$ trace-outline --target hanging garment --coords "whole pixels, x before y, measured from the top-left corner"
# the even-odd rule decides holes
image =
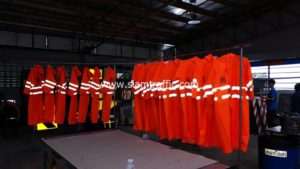
[[[83,71],[83,73],[80,88],[80,97],[79,101],[78,116],[78,123],[85,123],[88,110],[90,97],[90,91],[89,93],[90,87],[90,78],[93,76],[91,72],[90,72],[88,67],[85,67]]]
[[[151,96],[151,82],[156,69],[157,63],[146,63],[148,64],[144,64],[143,66],[145,70],[142,81],[145,82],[146,82],[145,88],[141,93],[142,99],[141,97],[140,103],[141,101],[144,108],[143,110],[142,108],[143,114],[144,120],[143,120],[145,125],[144,126],[144,131],[148,132],[152,132],[155,131],[154,114],[155,111],[157,111],[157,109],[155,105],[154,107],[152,102],[154,101]]]
[[[215,59],[213,55],[209,54],[203,58],[200,64],[203,67],[199,67],[195,69],[196,71],[194,77],[195,78],[194,82],[197,78],[198,87],[196,91],[198,91],[198,93],[196,97],[197,105],[197,111],[200,117],[199,116],[200,120],[198,123],[199,129],[198,143],[196,143],[200,146],[207,147],[213,142],[218,140],[211,140],[211,139],[210,135],[213,134],[214,123],[213,118],[214,120],[214,102],[212,85],[213,83],[214,72],[213,71],[212,72]],[[194,62],[198,62],[196,61],[194,60]]]
[[[213,66],[213,70],[214,78],[212,86],[213,86],[214,100],[214,117],[213,121],[216,123],[212,125],[215,128],[212,128],[214,132],[210,135],[211,137],[211,147],[216,147],[220,148],[223,152],[224,153],[230,153],[232,152],[231,137],[231,122],[230,99],[230,91],[229,78],[227,72],[228,72],[228,68],[226,62],[223,58],[216,58]],[[216,140],[218,141],[213,141]]]
[[[231,121],[231,129],[232,147],[235,149],[239,149],[239,127],[241,127],[241,133],[242,141],[240,150],[246,152],[247,150],[250,132],[249,125],[249,99],[254,99],[252,75],[250,63],[248,59],[244,57],[243,60],[243,68],[242,91],[242,117],[241,122],[242,120],[242,126],[239,126],[239,122],[240,118],[239,111],[240,106],[239,105],[240,95],[239,97],[240,86],[239,88],[240,82],[240,56],[231,53],[222,56],[223,59],[226,60],[228,68],[227,73],[229,77],[229,83],[231,88],[230,93],[231,97],[230,101]]]
[[[132,75],[132,82],[131,80],[132,87],[132,91],[134,94],[134,124],[133,129],[136,130],[140,131],[143,130],[144,122],[144,118],[142,113],[143,111],[141,110],[145,107],[142,104],[141,95],[143,88],[144,87],[140,84],[141,80],[140,80],[142,76],[144,71],[143,66],[142,64],[135,64],[134,67]]]
[[[67,87],[66,80],[66,71],[64,67],[65,66],[61,66],[57,68],[57,76],[58,78],[56,91],[55,96],[56,103],[55,104],[55,123],[62,124],[64,124],[66,111],[66,91]]]
[[[46,76],[44,85],[43,89],[44,95],[44,118],[45,122],[51,123],[54,121],[55,115],[55,106],[54,91],[56,86],[55,71],[50,65],[47,65],[46,68]]]
[[[92,100],[90,112],[90,118],[92,123],[97,123],[99,118],[99,112],[98,114],[99,108],[99,104],[100,86],[100,80],[101,74],[100,69],[96,66],[94,69],[94,73],[92,78],[90,82],[90,90],[89,90],[92,96]]]
[[[166,122],[166,117],[165,113],[164,108],[163,92],[165,92],[166,88],[164,84],[164,80],[162,76],[162,72],[163,72],[165,67],[167,64],[167,62],[161,61],[156,64],[158,64],[154,75],[153,77],[153,81],[155,85],[155,86],[152,91],[153,93],[153,97],[155,101],[154,103],[155,103],[157,107],[157,111],[155,113],[156,124],[157,129],[155,130],[157,131],[156,133],[159,137],[161,139],[167,139],[168,137],[168,130]]]
[[[75,124],[77,121],[77,112],[78,104],[77,97],[79,85],[78,78],[79,77],[81,76],[81,73],[77,66],[74,66],[72,69],[72,71],[70,81],[68,87],[68,92],[67,90],[69,97],[70,95],[70,105],[68,117],[68,124]]]
[[[163,71],[161,71],[161,75],[162,77],[165,81],[164,89],[162,92],[164,110],[166,121],[168,139],[170,140],[175,139],[179,139],[181,138],[182,128],[182,113],[180,99],[180,94],[178,93],[180,84],[178,80],[174,80],[175,75],[177,66],[178,66],[179,60],[174,60],[176,61],[169,61],[164,67]]]
[[[28,108],[28,125],[35,125],[39,123],[43,122],[43,91],[44,75],[44,71],[41,65],[35,65],[30,71],[29,75],[24,88],[23,93],[29,95]]]
[[[196,103],[195,99],[192,98],[192,85],[193,79],[194,65],[193,61],[190,59],[188,60],[180,60],[177,68],[176,73],[174,80],[178,80],[181,85],[180,85],[179,89],[181,101],[182,110],[183,114],[182,118],[183,122],[182,121],[183,130],[182,141],[185,143],[196,143],[198,137],[197,128],[197,110]]]
[[[116,76],[116,73],[112,68],[108,67],[107,68],[103,81],[102,90],[103,98],[102,115],[101,120],[104,122],[108,122],[109,120],[111,108],[112,96],[114,93],[114,84]]]

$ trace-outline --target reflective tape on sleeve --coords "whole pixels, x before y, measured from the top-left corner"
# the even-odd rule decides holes
[[[57,84],[54,82],[49,80],[45,80],[45,82],[55,86]]]
[[[70,86],[77,88],[79,87],[79,86],[75,84],[70,82],[69,85]]]

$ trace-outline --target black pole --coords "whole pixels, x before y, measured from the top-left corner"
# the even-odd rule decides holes
[[[239,83],[240,81],[239,88],[239,136],[238,140],[239,138],[238,151],[238,161],[237,168],[240,169],[240,161],[241,155],[240,151],[241,151],[242,138],[241,134],[242,136],[242,103],[243,95],[242,91],[243,83],[242,84],[243,80],[243,47],[241,47],[240,50],[240,79]]]

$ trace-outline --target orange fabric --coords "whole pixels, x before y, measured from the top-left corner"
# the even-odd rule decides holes
[[[44,77],[44,71],[41,65],[35,65],[30,71],[29,75],[24,88],[23,93],[29,95],[28,106],[28,125],[35,125],[41,122],[43,122],[43,91],[42,89]]]
[[[57,68],[57,74],[58,78],[57,85],[57,89],[55,95],[56,95],[55,114],[55,122],[59,124],[63,124],[65,120],[66,106],[66,87],[67,89],[66,80],[66,71],[64,67],[62,66],[61,66]]]
[[[240,56],[230,53],[221,57],[226,60],[228,66],[227,73],[229,76],[229,81],[231,88],[230,94],[231,94],[230,104],[231,118],[231,130],[232,146],[235,150],[239,148],[239,97],[239,89],[234,89],[234,88],[239,88],[240,80]],[[247,151],[249,137],[250,133],[249,124],[249,102],[246,97],[249,96],[249,99],[253,99],[254,95],[253,92],[252,85],[247,89],[247,85],[252,79],[251,67],[248,59],[243,57],[243,78],[242,85],[243,83],[243,88],[242,92],[243,96],[242,118],[242,127],[241,125],[242,133],[242,137],[241,150],[245,152]]]
[[[152,105],[155,104],[155,103],[151,96],[151,87],[149,83],[146,87],[142,92],[142,99],[141,101],[144,108],[143,110],[144,114],[144,124],[145,122],[144,129],[145,131],[150,132],[155,131],[155,125],[154,118],[155,118],[154,114],[156,114],[153,112],[157,111],[157,107]],[[157,65],[156,63],[149,63],[144,66],[147,70],[146,71],[143,80],[145,82],[151,82],[155,72]]]
[[[140,91],[142,87],[142,86],[138,84],[141,82],[141,78],[144,70],[142,64],[138,64],[134,66],[134,67],[132,75],[132,84],[133,86],[132,91],[134,94],[134,130],[139,130],[139,131],[143,130],[144,120],[143,122],[144,118],[142,112],[143,104],[142,106],[141,97],[141,92],[143,91]]]
[[[200,68],[200,72],[202,72],[202,77],[200,76],[202,80],[203,85],[201,90],[202,107],[201,109],[202,117],[201,121],[199,123],[200,128],[198,140],[198,145],[203,146],[205,147],[210,146],[211,142],[215,141],[217,140],[212,140],[210,135],[214,133],[213,132],[214,124],[213,118],[214,120],[214,100],[212,92],[212,87],[214,75],[212,70],[215,59],[213,58],[215,57],[210,54],[206,56],[205,56],[203,60],[203,65],[201,70]]]
[[[78,123],[84,123],[86,122],[86,118],[88,110],[90,97],[90,91],[89,93],[90,87],[90,81],[89,83],[91,76],[92,78],[92,72],[91,74],[88,67],[85,67],[83,71],[83,73],[80,88],[80,92],[79,90],[80,96],[79,102],[78,115]]]
[[[176,71],[177,67],[179,63],[179,59],[174,61],[169,61],[167,65],[165,65],[164,70],[162,73],[163,79],[165,79],[168,83],[163,87],[167,87],[166,91],[163,94],[164,110],[166,118],[166,122],[168,134],[168,138],[169,140],[176,139],[180,139],[182,134],[182,110],[180,97],[179,88],[179,81],[175,79]]]
[[[195,99],[192,98],[192,89],[190,85],[187,86],[186,83],[192,84],[193,78],[194,65],[192,60],[190,59],[188,60],[180,60],[176,71],[175,80],[179,80],[181,84],[179,89],[181,101],[182,110],[183,114],[183,120],[182,124],[183,126],[183,130],[182,141],[185,142],[192,143],[196,143],[197,137],[198,139],[197,126],[197,110],[196,103]]]
[[[95,67],[94,70],[94,74],[91,81],[90,82],[90,91],[92,95],[92,101],[90,113],[90,118],[92,123],[97,123],[99,118],[99,114],[98,111],[99,107],[99,103],[100,85],[100,81],[101,73],[99,68],[97,67]]]
[[[210,136],[212,136],[211,140],[217,140],[217,142],[215,141],[211,141],[212,145],[211,146],[217,147],[221,149],[224,153],[231,153],[232,151],[231,138],[231,113],[229,104],[230,102],[230,93],[229,78],[227,72],[227,65],[225,61],[221,58],[217,57],[215,60],[213,68],[214,79],[213,81],[214,103],[214,120],[215,122],[213,130],[215,134]]]
[[[55,86],[56,88],[55,70],[49,65],[47,65],[46,70],[46,76],[44,85],[43,89],[44,93],[44,116],[45,122],[47,122],[51,123],[54,121],[55,113],[55,108],[54,91]]]
[[[72,68],[72,71],[67,93],[70,97],[70,104],[68,118],[68,123],[71,124],[75,124],[77,121],[77,108],[78,106],[77,97],[79,85],[78,79],[77,78],[81,76],[81,73],[77,66],[76,66]]]
[[[101,120],[104,122],[108,122],[110,118],[111,104],[112,100],[112,96],[114,92],[114,88],[113,84],[115,80],[116,76],[116,73],[112,68],[108,67],[107,68],[103,81],[102,90],[103,98],[102,115]]]

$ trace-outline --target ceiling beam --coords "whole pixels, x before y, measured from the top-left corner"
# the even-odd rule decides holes
[[[89,0],[89,1],[101,6],[114,6],[119,7],[128,11],[133,10],[134,10],[135,13],[138,13],[142,15],[146,13],[148,13],[154,10],[153,8],[142,5],[135,3],[130,3],[119,0]],[[172,20],[184,23],[186,23],[188,22],[188,18],[171,13],[166,12],[162,11],[160,11],[152,15],[158,17]]]
[[[57,13],[55,13],[43,10],[33,8],[29,7],[26,7],[18,5],[10,5],[7,3],[1,3],[0,1],[0,9],[1,11],[5,11],[17,13],[26,15],[34,17],[41,17],[45,19],[46,21],[49,17],[49,19],[62,21],[65,23],[80,23],[80,18],[75,16]],[[149,35],[156,37],[160,37],[171,38],[173,34],[167,33],[163,33],[149,29],[145,28],[135,28],[131,30],[138,34]],[[91,19],[86,22],[86,23],[90,25],[86,25],[91,29],[95,28],[96,29],[100,27],[104,27],[103,22],[106,19],[95,19],[95,17],[92,21]],[[113,28],[116,28],[121,26],[125,26],[124,24],[120,23],[110,23]]]
[[[65,3],[64,1],[60,1],[42,0],[44,1],[36,0],[20,0],[26,3],[30,3],[36,5],[47,7],[49,8],[50,7],[56,9],[64,10],[68,12],[74,12],[78,14],[84,13],[85,15],[90,16],[97,16],[95,17],[104,16],[117,16],[119,20],[128,21],[128,24],[131,23],[130,19],[138,20],[139,18],[138,17],[130,16],[125,16],[119,13],[113,12],[115,11],[108,12],[93,8],[88,8],[86,3],[82,4],[85,6],[80,6],[73,3]],[[154,28],[158,28],[169,31],[170,32],[184,32],[187,30],[184,28],[178,27],[167,24],[151,19],[146,19],[148,20],[139,25],[136,25],[136,27],[143,27]]]
[[[81,28],[80,24],[75,24],[64,22],[58,21],[54,21],[48,22],[44,19],[33,18],[25,15],[19,15],[7,14],[5,15],[0,15],[0,20],[3,21],[22,24],[29,25],[34,25],[38,26],[42,28],[50,28],[50,29],[67,31],[79,34],[81,33]],[[139,37],[136,33],[132,32],[127,32],[117,37],[122,39],[122,38],[126,39],[135,40],[146,41],[160,43],[170,43],[169,39],[163,38],[158,38],[148,35],[139,35]],[[109,37],[112,33],[111,31],[105,30],[88,29],[89,34],[96,35],[100,38],[104,38]],[[104,35],[106,37],[103,37],[99,36],[100,33]]]
[[[177,0],[176,2],[171,5],[172,6],[179,8],[185,9],[185,10],[196,13],[198,14],[207,16],[212,17],[217,17],[218,15],[218,13],[214,11],[208,10],[205,9],[198,6],[196,6],[192,4],[184,2],[180,0]],[[167,2],[167,0],[158,0],[158,1],[163,3]]]

